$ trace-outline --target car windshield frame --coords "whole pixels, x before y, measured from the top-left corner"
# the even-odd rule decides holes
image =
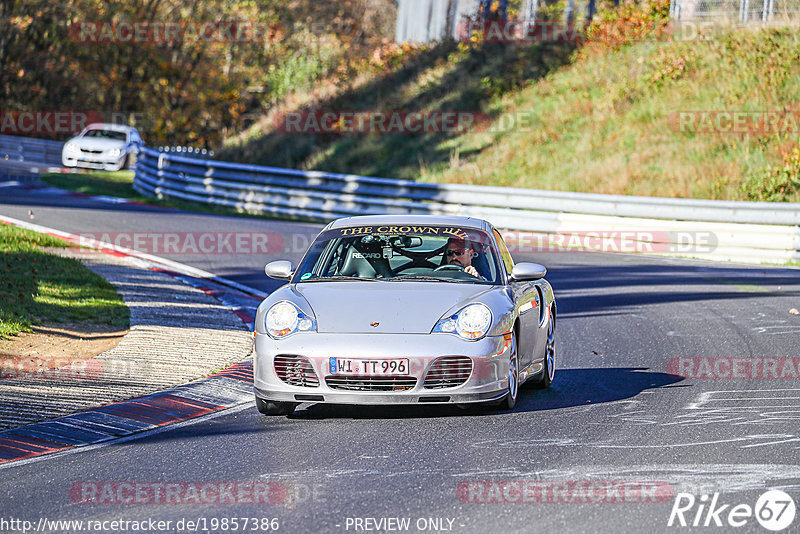
[[[323,231],[315,240],[306,252],[291,280],[292,284],[322,282],[346,282],[350,280],[376,281],[396,283],[405,281],[467,283],[490,285],[504,285],[504,277],[498,249],[491,233],[482,229],[453,225],[404,224],[400,225],[369,225],[334,228]],[[477,277],[456,266],[444,269],[444,253],[451,238],[464,245],[464,249],[472,252],[471,262],[481,276]]]
[[[98,139],[110,139],[116,141],[121,141],[126,142],[128,137],[126,133],[121,131],[108,129],[98,128],[94,128],[86,131],[81,137],[85,138]],[[93,132],[100,132],[100,134],[93,134]],[[103,135],[105,134],[114,134],[112,135]],[[123,136],[120,140],[119,136]]]

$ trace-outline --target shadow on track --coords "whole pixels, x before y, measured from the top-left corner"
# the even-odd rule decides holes
[[[536,412],[616,401],[634,397],[643,391],[672,385],[684,379],[678,376],[636,368],[588,368],[584,369],[559,369],[552,387],[547,390],[537,390],[527,385],[521,389],[515,409],[510,411],[479,406],[462,409],[453,405],[436,405],[376,406],[318,404],[297,411],[288,418],[296,420],[308,420],[345,418],[354,419],[388,419],[429,418],[463,416],[489,416],[501,413]]]
[[[646,258],[642,263],[605,265],[599,264],[603,259],[609,259],[608,255],[598,255],[598,263],[590,265],[556,265],[548,271],[547,278],[554,288],[561,318],[606,315],[613,315],[636,307],[661,304],[727,300],[750,300],[778,296],[785,297],[800,296],[798,270],[777,267],[746,267],[694,265],[690,263],[679,265],[651,263],[652,258]]]

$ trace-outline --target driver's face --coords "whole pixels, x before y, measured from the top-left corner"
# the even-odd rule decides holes
[[[447,264],[452,264],[464,267],[471,265],[472,251],[462,245],[452,244],[448,244],[446,250],[444,252]]]

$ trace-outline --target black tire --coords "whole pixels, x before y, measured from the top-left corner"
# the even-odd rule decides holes
[[[556,345],[555,334],[555,318],[551,309],[550,316],[550,322],[548,328],[548,335],[546,343],[544,362],[541,377],[532,383],[533,387],[540,389],[545,389],[550,387],[554,379],[555,371]]]
[[[512,333],[512,338],[511,353],[509,361],[509,381],[508,392],[501,406],[510,410],[515,407],[519,392],[519,362],[518,358],[516,333]]]
[[[511,353],[509,359],[509,375],[508,386],[506,394],[500,401],[493,401],[495,407],[499,409],[506,409],[510,410],[515,407],[519,392],[519,370],[517,348],[516,331],[512,335]]]
[[[255,398],[257,408],[260,413],[266,415],[288,415],[292,414],[298,404],[299,403],[287,402],[268,401],[257,396]]]
[[[116,170],[112,171],[113,172],[121,171],[124,170],[128,169],[129,160],[129,156],[126,154],[126,155],[123,159],[120,165]]]

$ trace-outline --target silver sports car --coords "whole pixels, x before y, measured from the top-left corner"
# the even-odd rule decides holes
[[[290,281],[261,302],[256,317],[254,377],[256,405],[263,414],[282,415],[291,413],[299,403],[373,404],[454,404],[489,403],[513,409],[520,385],[529,380],[546,389],[554,379],[556,306],[552,287],[544,278],[546,267],[531,263],[514,263],[499,232],[484,220],[464,217],[405,215],[347,217],[330,223],[319,234],[296,270],[289,261],[270,262],[264,270],[271,278]]]

